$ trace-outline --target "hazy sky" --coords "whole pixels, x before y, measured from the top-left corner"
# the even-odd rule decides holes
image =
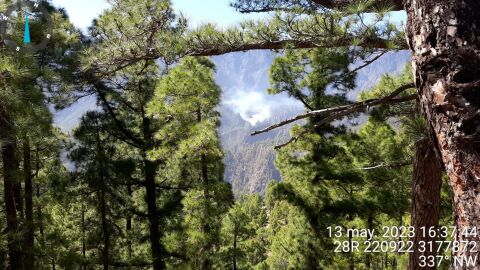
[[[192,27],[204,22],[215,22],[219,25],[226,26],[233,24],[247,18],[254,18],[260,15],[242,15],[229,6],[230,0],[172,0],[173,6],[176,11],[181,11],[191,22]],[[53,0],[54,4],[60,7],[64,7],[69,15],[74,24],[84,30],[88,27],[93,19],[100,14],[102,10],[108,7],[108,4],[103,0]]]
[[[66,9],[69,16],[71,20],[76,26],[81,28],[84,30],[90,25],[91,21],[101,13],[101,11],[108,7],[108,5],[105,1],[101,0],[53,0],[54,4],[60,7],[64,7]]]

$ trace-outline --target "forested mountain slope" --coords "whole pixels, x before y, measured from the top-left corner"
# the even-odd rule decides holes
[[[274,53],[263,51],[255,51],[244,53],[233,53],[222,56],[212,57],[217,69],[216,80],[223,90],[222,101],[220,111],[222,115],[219,132],[225,155],[225,178],[227,182],[231,183],[235,194],[254,193],[264,194],[268,182],[272,180],[280,181],[280,176],[274,165],[275,153],[273,147],[276,143],[281,142],[289,135],[289,128],[285,127],[256,137],[250,137],[250,133],[256,129],[282,120],[304,110],[300,103],[284,95],[271,95],[267,94],[269,68],[275,56]],[[360,72],[357,78],[357,89],[348,94],[351,99],[355,99],[358,93],[373,86],[381,75],[387,73],[395,73],[402,70],[409,58],[408,52],[399,52],[387,54]],[[70,130],[77,125],[79,118],[87,111],[95,108],[95,98],[87,97],[67,109],[56,113],[55,122],[65,130]]]
[[[275,154],[274,145],[284,141],[289,134],[289,128],[285,127],[256,137],[249,137],[250,133],[256,129],[288,118],[305,109],[298,103],[283,96],[266,96],[265,106],[270,106],[270,118],[253,126],[239,114],[245,112],[228,101],[240,93],[265,93],[268,86],[268,70],[274,55],[273,53],[257,51],[259,52],[236,53],[214,58],[217,68],[217,80],[224,92],[224,100],[222,108],[222,124],[220,128],[220,134],[226,157],[226,180],[231,183],[236,194],[247,193],[258,193],[263,194],[267,185],[270,180],[280,180],[280,176],[274,164]],[[355,99],[360,92],[373,86],[384,73],[396,73],[404,69],[406,63],[409,59],[409,52],[399,52],[397,53],[390,53],[384,56],[370,66],[359,72],[357,80],[357,89],[349,94],[350,99]],[[253,114],[261,110],[257,110],[249,113]]]

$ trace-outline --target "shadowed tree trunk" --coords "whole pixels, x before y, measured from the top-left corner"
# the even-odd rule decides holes
[[[9,270],[22,269],[22,258],[20,237],[19,236],[20,232],[19,219],[17,215],[14,192],[15,186],[14,182],[19,180],[15,180],[19,168],[15,153],[16,151],[16,142],[7,142],[2,145],[3,174],[4,182],[4,194],[5,208],[7,223],[7,230],[9,262]]]
[[[133,251],[132,248],[132,238],[131,240],[132,234],[132,215],[129,213],[126,218],[126,230],[128,238],[127,242],[128,258],[130,260],[132,256]],[[132,185],[128,185],[127,188],[127,190],[129,198],[132,198],[132,193],[133,193],[132,189]]]
[[[98,119],[96,119],[96,137],[97,149],[98,167],[99,187],[98,191],[99,201],[99,207],[100,209],[103,238],[103,250],[102,254],[103,270],[109,270],[109,262],[110,240],[107,219],[106,191],[105,174],[104,161],[105,161],[103,149],[101,140],[100,135],[100,130],[99,126]]]
[[[85,207],[82,201],[81,206],[81,223],[82,241],[82,259],[83,259],[81,267],[82,270],[86,270],[87,268],[86,261],[87,263],[86,252],[86,235],[85,216]]]
[[[480,45],[480,2],[476,0],[464,0],[460,1],[444,0],[406,0],[406,7],[409,21],[406,28],[409,46],[413,52],[413,67],[417,89],[422,107],[434,136],[445,167],[453,194],[453,200],[457,232],[456,237],[458,241],[475,241],[478,247],[480,243],[478,235],[463,235],[464,230],[479,229],[480,225],[480,82],[480,54],[478,50]],[[464,248],[462,244],[460,249],[452,254],[456,256],[478,256],[473,248]],[[466,266],[457,269],[480,269],[480,260],[476,260],[475,266]]]
[[[155,175],[154,166],[151,161],[147,160],[145,153],[144,158],[145,180],[146,194],[148,214],[149,226],[150,238],[151,250],[153,262],[153,270],[162,270],[167,268],[164,262],[162,257],[163,251],[160,241],[159,219],[157,216],[157,212],[156,198],[157,198],[155,182]]]
[[[25,232],[24,247],[25,257],[24,266],[26,270],[30,269],[34,269],[34,233],[33,210],[33,186],[32,181],[33,177],[32,173],[31,156],[31,150],[29,138],[26,135],[23,141],[23,162],[25,193]]]
[[[415,146],[416,150],[413,165],[414,170],[412,180],[412,204],[411,223],[415,230],[415,235],[412,240],[414,244],[414,252],[409,254],[409,270],[432,269],[436,269],[436,267],[420,267],[420,256],[436,256],[436,247],[432,250],[426,250],[424,253],[419,251],[420,241],[427,243],[436,241],[436,238],[429,237],[428,232],[430,228],[438,229],[440,214],[440,204],[442,177],[442,168],[435,152],[434,146],[430,139],[426,138],[417,142]]]
[[[19,163],[17,155],[17,151],[18,149],[12,126],[11,120],[1,107],[0,109],[0,130],[1,156],[3,164],[4,196],[6,223],[7,227],[6,229],[8,242],[9,268],[11,270],[23,269],[22,250],[21,231],[19,221],[23,215],[20,192],[21,185],[18,178],[19,174]]]
[[[144,170],[146,194],[146,198],[148,214],[150,238],[151,251],[153,262],[153,270],[161,270],[166,269],[166,265],[163,259],[164,250],[162,244],[160,243],[161,233],[159,228],[160,224],[158,214],[157,201],[157,194],[155,180],[155,176],[157,167],[154,162],[148,160],[146,151],[153,148],[153,136],[150,125],[150,119],[144,116],[143,121],[143,133],[146,144],[145,149],[142,150],[142,155],[144,166]]]
[[[235,224],[235,230],[233,244],[233,270],[237,270],[237,238],[238,234],[237,229]]]

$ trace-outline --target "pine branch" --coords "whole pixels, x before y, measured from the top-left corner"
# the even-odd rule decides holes
[[[352,73],[350,74],[357,72],[362,69],[368,66],[380,58],[388,52],[388,50],[382,50],[375,56],[370,59],[366,60],[365,60],[363,64],[355,68],[348,73]]]
[[[257,0],[237,0],[235,4],[232,5],[236,10],[242,13],[251,13],[274,12],[280,11],[283,12],[296,12],[300,9],[307,11],[319,11],[322,9],[336,9],[346,7],[360,1],[348,0],[285,0],[281,1]],[[391,6],[393,11],[404,10],[402,0],[378,0],[372,5],[374,9],[378,6],[383,6],[387,5]],[[372,8],[366,10],[366,12],[372,11]]]
[[[133,132],[128,129],[123,122],[118,119],[117,115],[114,110],[114,109],[107,100],[105,90],[106,92],[107,88],[104,83],[100,81],[95,79],[90,79],[94,76],[85,76],[94,87],[107,112],[112,118],[119,131],[124,135],[124,140],[126,141],[130,140],[129,144],[134,145],[138,147],[142,147],[144,145],[144,141],[133,134]]]
[[[340,8],[348,6],[354,4],[355,2],[359,2],[360,1],[350,0],[310,0],[313,2],[326,8],[332,9],[336,8]],[[388,4],[392,5],[393,10],[395,11],[404,10],[403,0],[376,0],[374,6],[388,5]]]
[[[358,24],[356,16],[343,15],[342,11],[328,13],[315,13],[307,16],[297,13],[278,14],[270,20],[262,21],[246,21],[236,27],[221,30],[212,24],[207,24],[178,38],[178,46],[175,47],[174,52],[153,42],[153,37],[150,32],[156,33],[156,27],[152,30],[146,30],[145,36],[152,39],[151,44],[145,44],[116,52],[110,56],[106,55],[91,64],[93,72],[105,75],[113,75],[118,71],[130,66],[143,62],[147,63],[161,58],[165,63],[172,63],[184,56],[210,56],[221,55],[234,52],[242,52],[256,50],[308,49],[315,48],[357,47],[367,49],[374,49],[383,51],[408,49],[408,45],[400,31],[385,28],[380,19],[367,23]],[[136,37],[123,37],[129,40]]]
[[[278,1],[262,0],[238,0],[234,3],[232,5],[238,12],[246,14],[247,13],[253,13],[276,12],[294,12],[311,13],[318,12],[321,7],[311,1],[307,0],[282,0]]]
[[[189,47],[193,48],[182,53],[183,57],[187,55],[194,56],[216,56],[236,52],[243,52],[255,50],[282,50],[288,48],[301,49],[324,48],[346,47],[352,45],[352,41],[355,37],[342,37],[328,42],[319,40],[297,40],[293,39],[273,40],[267,40],[255,42],[244,41],[233,44],[228,42],[217,44],[202,44],[202,41],[193,41]],[[156,50],[151,50],[144,53],[137,52],[133,55],[129,55],[124,57],[116,58],[112,62],[99,64],[99,66],[113,66],[116,68],[107,73],[111,74],[142,61],[150,61],[162,58],[162,54]],[[381,49],[387,50],[391,48],[391,41],[379,38],[365,38],[358,45],[359,47]],[[398,45],[396,49],[408,49],[406,42]]]
[[[407,166],[412,165],[412,161],[407,161],[403,162],[387,163],[383,163],[376,165],[366,167],[358,168],[361,170],[371,170],[380,168],[384,168],[393,169]]]
[[[338,113],[333,116],[337,117],[344,116],[352,113],[357,112],[370,107],[381,105],[400,103],[416,99],[416,95],[411,95],[406,97],[395,99],[398,95],[407,90],[415,87],[416,86],[412,83],[401,86],[390,94],[382,98],[372,99],[367,100],[347,105],[335,107],[312,111],[302,114],[268,127],[262,130],[256,131],[251,134],[252,136],[268,132],[270,131],[289,124],[300,120],[324,114],[329,114]]]
[[[328,115],[314,125],[314,129],[329,123],[333,120],[349,115],[356,112],[359,112],[367,108],[382,105],[401,103],[417,99],[417,95],[415,94],[403,97],[397,98],[396,97],[408,89],[414,88],[414,84],[410,83],[402,86],[398,88],[389,95],[382,98],[365,100],[366,101],[358,102],[353,104],[312,111],[294,117],[261,130],[253,132],[250,136],[253,136],[264,133],[300,120],[323,114],[327,114]],[[286,142],[275,146],[274,149],[278,150],[292,143],[297,141],[307,133],[310,131],[304,129],[300,134],[293,136]]]
[[[212,56],[221,55],[234,52],[243,52],[253,50],[280,50],[288,48],[302,49],[317,48],[330,48],[351,46],[353,38],[342,38],[335,41],[322,43],[322,42],[311,41],[293,40],[266,41],[255,43],[245,43],[237,45],[227,46],[229,45],[211,46],[208,48],[196,48],[186,53],[186,54],[194,56]],[[359,47],[382,49],[390,49],[391,44],[389,40],[379,38],[377,39],[367,39],[358,44]],[[150,60],[153,56],[145,56],[145,58],[137,57],[134,61],[145,60]],[[398,49],[407,49],[407,43],[401,45]]]

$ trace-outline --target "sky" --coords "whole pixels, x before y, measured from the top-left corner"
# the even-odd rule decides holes
[[[52,1],[56,6],[65,8],[71,20],[75,25],[85,31],[91,23],[93,19],[99,15],[104,9],[108,7],[107,1],[99,0],[54,0]]]
[[[214,22],[223,27],[235,24],[245,19],[253,19],[258,18],[262,15],[242,15],[229,6],[230,0],[172,0],[174,11],[181,12],[189,19],[191,27],[195,27],[202,23],[209,22]],[[54,4],[60,7],[64,7],[73,23],[78,27],[85,31],[88,27],[93,19],[99,15],[109,5],[103,0],[53,0]]]
[[[246,15],[235,11],[229,4],[232,0],[172,0],[173,7],[175,11],[180,12],[189,19],[191,28],[203,23],[210,22],[214,22],[220,26],[225,27],[235,24],[246,19],[256,19],[267,15],[251,14]],[[93,19],[99,15],[108,5],[105,0],[53,0],[54,4],[60,7],[64,7],[75,25],[83,30],[87,29]],[[405,21],[405,16],[404,12],[393,12],[393,18],[397,21]]]

